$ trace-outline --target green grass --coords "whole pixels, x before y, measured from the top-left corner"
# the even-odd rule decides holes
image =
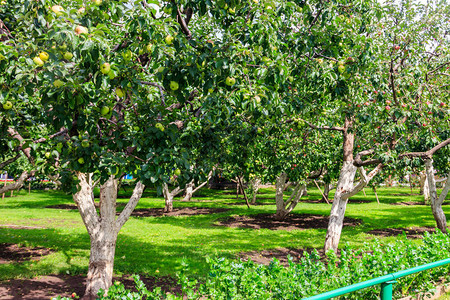
[[[184,257],[190,265],[192,274],[202,275],[207,272],[206,261],[207,256],[216,256],[235,257],[239,252],[284,247],[303,248],[322,248],[326,229],[317,229],[286,231],[259,230],[232,228],[216,226],[218,219],[237,214],[275,213],[275,205],[255,206],[248,210],[241,195],[239,200],[228,191],[201,190],[196,202],[176,202],[175,207],[191,206],[204,207],[225,207],[231,210],[223,213],[186,217],[130,218],[119,234],[116,251],[115,268],[116,274],[173,275],[180,269]],[[54,253],[38,261],[9,264],[0,264],[0,280],[49,274],[68,273],[86,273],[89,256],[89,237],[77,210],[49,209],[45,206],[61,204],[73,204],[72,197],[56,191],[34,192],[30,195],[22,190],[18,195],[0,202],[0,243],[14,243],[37,247],[47,247],[53,249]],[[410,196],[409,188],[382,188],[377,191],[382,204],[377,204],[373,192],[366,189],[367,197],[361,193],[351,199],[358,200],[369,200],[371,203],[348,203],[346,216],[362,219],[362,226],[343,228],[341,244],[348,243],[356,248],[376,237],[366,233],[373,229],[396,227],[435,226],[435,223],[429,206],[412,206],[390,205],[389,203],[408,201],[423,201],[421,196]],[[327,204],[300,203],[293,212],[328,215],[331,206]],[[156,196],[155,190],[148,190],[144,195],[137,208],[164,207],[164,200]],[[257,198],[265,198],[258,202],[274,203],[274,189],[262,189]],[[314,200],[320,197],[319,190],[311,188],[308,196],[303,200]],[[36,227],[23,229],[4,227],[7,225]],[[131,188],[119,191],[122,196],[131,194]],[[449,214],[450,206],[444,206],[444,211]],[[225,205],[236,201],[243,205]],[[396,238],[391,237],[383,239],[388,242]],[[117,199],[124,204],[128,199]]]

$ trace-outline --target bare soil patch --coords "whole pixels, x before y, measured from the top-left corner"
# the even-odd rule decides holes
[[[41,256],[45,256],[53,252],[53,251],[47,248],[41,247],[31,248],[18,246],[17,244],[0,243],[0,264],[4,264],[14,262],[20,262],[28,260],[39,260]],[[0,299],[4,299],[1,296]]]
[[[140,217],[149,217],[172,216],[186,216],[203,215],[226,212],[230,209],[218,208],[206,208],[188,207],[183,208],[174,208],[172,212],[164,213],[163,208],[140,209],[135,209],[131,216]]]
[[[274,230],[285,230],[289,231],[298,229],[302,230],[309,229],[326,229],[328,225],[328,216],[305,214],[289,214],[285,219],[281,220],[275,219],[274,214],[258,214],[254,215],[232,216],[226,219],[221,220],[218,225],[236,228],[241,228],[260,229],[262,228]],[[344,220],[344,226],[356,226],[362,224],[361,220],[345,217]]]
[[[216,213],[220,213],[228,211],[230,209],[220,208],[210,208],[188,207],[183,208],[174,208],[172,212],[164,213],[163,208],[135,209],[131,216],[138,217],[151,217],[172,216],[184,216],[203,215]],[[64,204],[62,205],[58,205],[48,206],[45,208],[66,209],[70,210],[73,209],[77,209],[76,205],[68,204]],[[120,215],[120,212],[116,213]]]
[[[69,297],[75,292],[80,297],[84,295],[85,283],[86,275],[52,275],[29,279],[16,279],[0,282],[0,299],[5,300],[34,299],[32,300],[47,300],[58,295]],[[141,279],[146,285],[149,290],[159,286],[163,291],[175,293],[180,291],[175,279],[170,277],[165,277],[141,277]],[[127,289],[131,289],[136,291],[134,281],[131,276],[125,276],[120,278],[114,277],[113,282],[117,280],[123,283]]]
[[[415,227],[413,228],[391,228],[377,229],[366,232],[373,235],[375,235],[385,237],[403,235],[404,232],[408,238],[412,238],[416,239],[419,238],[423,238],[423,234],[426,232],[432,233],[436,232],[434,227]]]

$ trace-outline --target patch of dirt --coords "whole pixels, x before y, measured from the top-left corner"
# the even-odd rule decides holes
[[[393,196],[420,196],[420,194],[418,193],[400,193],[396,194],[390,194]]]
[[[22,299],[43,300],[47,300],[58,295],[69,297],[75,292],[79,297],[84,295],[86,277],[82,275],[52,275],[29,279],[13,279],[0,282],[0,299],[5,300],[18,300]],[[141,279],[146,285],[149,290],[159,286],[166,292],[178,293],[182,290],[177,286],[176,279],[169,277],[164,276],[160,277],[149,277],[147,278],[141,277]],[[119,278],[114,276],[113,282],[117,280],[123,283],[127,289],[131,289],[136,292],[134,281],[131,276],[126,276]]]
[[[138,217],[150,217],[171,216],[184,216],[203,215],[216,213],[220,213],[228,211],[230,209],[220,208],[208,208],[188,207],[183,208],[174,208],[172,212],[168,213],[164,213],[163,208],[136,209],[132,212],[131,216]],[[66,209],[77,209],[76,205],[68,204],[59,205],[47,206],[47,208]],[[116,213],[120,215],[120,212]]]
[[[78,207],[74,204],[61,204],[57,205],[53,205],[47,206],[45,208],[57,209],[72,210],[76,210],[77,208]]]
[[[403,231],[405,233],[408,238],[412,238],[416,239],[419,238],[423,238],[423,234],[426,232],[432,233],[436,232],[434,227],[415,227],[413,228],[391,228],[377,229],[366,232],[373,235],[375,235],[385,237],[403,235]]]
[[[39,247],[33,248],[21,247],[16,244],[0,243],[0,264],[4,264],[14,262],[20,262],[28,260],[39,260],[40,257],[45,256],[53,252],[49,248]],[[0,299],[4,299],[1,296]]]
[[[232,216],[219,222],[219,225],[234,228],[242,228],[259,229],[264,228],[274,230],[285,230],[289,231],[298,229],[302,230],[309,229],[326,229],[328,226],[328,216],[305,214],[289,214],[284,220],[276,220],[274,214],[259,214],[255,215]],[[356,226],[362,224],[361,220],[345,217],[344,220],[344,226]]]
[[[132,216],[139,217],[148,217],[171,216],[184,216],[203,215],[226,212],[230,209],[218,208],[207,208],[187,207],[184,208],[174,208],[172,212],[168,213],[164,213],[163,208],[140,209],[136,209],[133,211]]]

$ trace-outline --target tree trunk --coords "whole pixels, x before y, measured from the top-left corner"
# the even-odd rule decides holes
[[[22,188],[26,179],[33,175],[26,171],[24,171],[14,183],[9,184],[5,185],[2,187],[0,187],[0,194],[7,193],[5,192],[11,191],[18,190]]]
[[[284,219],[296,206],[301,198],[306,192],[306,184],[302,184],[298,183],[296,184],[292,193],[289,198],[285,201],[283,197],[284,192],[288,185],[286,184],[287,174],[283,172],[277,177],[276,184],[276,210],[275,219],[280,220]]]
[[[173,210],[173,200],[176,195],[183,191],[181,188],[177,187],[173,190],[171,192],[167,183],[164,183],[163,186],[163,193],[165,201],[165,206],[164,211],[165,213],[172,212]]]
[[[447,181],[442,192],[440,196],[438,197],[436,186],[436,182],[434,176],[433,159],[426,159],[425,162],[428,185],[430,189],[431,205],[433,215],[436,221],[437,226],[443,233],[447,233],[447,226],[446,217],[444,212],[442,208],[442,204],[447,194],[450,187],[450,180],[447,179]]]
[[[252,205],[256,204],[256,199],[259,188],[261,181],[261,179],[257,177],[256,177],[250,181],[251,197],[252,197],[251,202]]]
[[[420,173],[420,195],[423,195],[424,197],[424,201],[426,204],[430,203],[430,192],[428,176],[426,171]]]
[[[112,283],[115,249],[118,233],[133,211],[142,195],[143,191],[145,187],[142,183],[138,182],[129,201],[117,219],[116,218],[116,202],[117,196],[118,180],[111,176],[104,184],[100,186],[100,200],[99,214],[97,214],[94,201],[92,197],[93,186],[91,174],[81,173],[77,173],[79,189],[73,196],[73,198],[78,207],[79,211],[90,237],[91,246],[90,249],[90,257],[85,294],[83,299],[96,299],[100,289],[107,291]]]
[[[333,187],[334,186],[330,183],[326,183],[326,181],[324,187],[323,195],[321,200],[322,202],[330,200],[329,199],[329,194]]]
[[[353,189],[354,180],[357,168],[353,165],[353,161],[344,161],[340,172],[340,176],[338,180],[331,210],[327,232],[325,240],[325,246],[324,248],[326,252],[330,249],[337,250],[343,225],[346,207],[349,198],[343,198],[342,195],[347,192]]]
[[[187,183],[182,201],[191,201],[193,194],[193,193],[195,186],[193,179],[191,182]]]

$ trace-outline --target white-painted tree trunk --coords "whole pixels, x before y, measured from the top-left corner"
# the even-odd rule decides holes
[[[194,187],[195,189],[195,184],[193,180],[187,184],[184,192],[184,196],[182,200],[183,201],[191,201],[193,195]]]
[[[100,211],[98,215],[97,213],[92,193],[94,185],[92,181],[92,175],[84,173],[77,173],[79,189],[73,196],[73,198],[78,207],[80,214],[89,234],[91,244],[90,253],[90,257],[85,294],[84,299],[96,299],[98,293],[100,289],[107,291],[112,283],[115,249],[118,233],[122,227],[129,218],[141,197],[145,187],[141,182],[138,182],[134,188],[132,196],[122,212],[116,220],[116,205],[118,180],[111,176],[105,183],[100,186]]]
[[[256,199],[260,184],[261,184],[261,179],[257,177],[255,177],[250,181],[251,197],[251,204],[256,204]]]
[[[428,176],[426,171],[420,173],[420,194],[424,196],[424,201],[426,204],[430,203],[430,190]]]
[[[173,198],[184,190],[179,187],[176,187],[174,190],[170,191],[167,183],[164,183],[163,186],[163,193],[165,201],[165,205],[164,212],[172,212],[173,210]]]
[[[357,168],[353,165],[353,161],[344,161],[340,172],[340,176],[337,183],[336,189],[330,214],[329,223],[325,240],[325,245],[324,247],[325,251],[330,249],[337,250],[343,225],[343,222],[348,198],[341,197],[345,194],[353,189],[354,181],[355,176]]]
[[[283,172],[277,177],[276,182],[276,211],[275,218],[280,220],[285,218],[296,206],[306,190],[306,184],[302,184],[298,183],[296,184],[292,193],[289,198],[285,201],[283,196],[286,189],[288,185],[286,184],[287,174]]]
[[[354,166],[352,161],[344,161],[341,170],[339,179],[337,184],[330,215],[329,223],[325,240],[324,250],[327,251],[331,249],[336,252],[339,242],[342,230],[346,207],[349,198],[355,195],[363,189],[370,181],[382,168],[382,164],[379,164],[367,175],[363,167],[357,168]],[[354,183],[355,175],[358,168],[361,177],[361,179],[355,186]]]
[[[446,197],[450,188],[450,181],[448,178],[445,184],[443,190],[439,196],[438,196],[436,187],[436,183],[434,175],[433,159],[426,159],[425,162],[426,171],[430,193],[431,206],[433,215],[436,221],[437,226],[443,233],[447,233],[447,226],[446,217],[444,212],[442,208],[442,204]]]

